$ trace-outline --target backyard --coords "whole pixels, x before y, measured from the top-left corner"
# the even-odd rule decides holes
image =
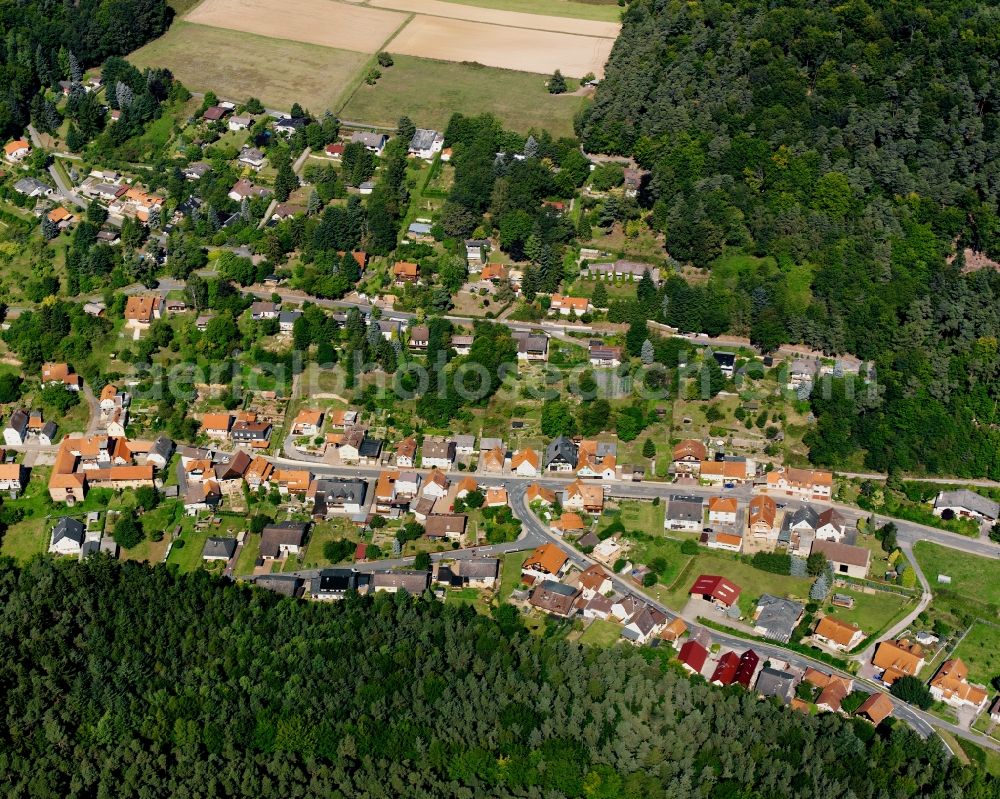
[[[984,622],[978,622],[973,625],[952,655],[961,659],[969,668],[968,680],[973,683],[989,686],[994,678],[1000,675],[1000,628]]]
[[[854,599],[854,607],[850,609],[829,605],[826,612],[835,614],[839,619],[856,624],[861,627],[866,636],[876,635],[902,616],[912,607],[914,600],[904,595],[886,591],[877,591],[873,593],[867,593],[857,589],[837,586],[833,593],[849,595]]]
[[[614,622],[598,619],[594,619],[578,639],[579,643],[592,646],[605,647],[613,645],[620,640],[622,626]]]
[[[945,589],[966,599],[979,603],[987,603],[994,606],[1000,605],[1000,561],[972,555],[926,541],[919,541],[914,546],[915,555],[933,590]],[[938,581],[939,575],[950,577],[950,583],[945,584]]]

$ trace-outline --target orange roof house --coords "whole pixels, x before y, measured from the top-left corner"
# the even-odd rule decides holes
[[[289,493],[304,493],[308,491],[311,480],[311,473],[307,470],[285,469],[278,469],[273,472],[273,478],[278,484],[279,490],[284,489]]]
[[[48,220],[56,224],[61,224],[70,222],[73,218],[73,215],[67,208],[60,206],[51,210],[47,215]]]
[[[160,316],[162,298],[158,295],[133,295],[128,298],[125,309],[125,321],[140,324],[148,324]]]
[[[603,509],[604,495],[602,487],[598,485],[585,483],[578,479],[567,486],[565,494],[565,506],[572,509],[582,509],[588,512],[598,513]]]
[[[478,491],[478,483],[473,477],[466,475],[456,483],[455,497],[461,498],[472,492]]]
[[[522,449],[517,451],[512,455],[511,462],[511,470],[519,473],[536,474],[541,466],[541,459],[540,455],[536,450],[530,449]]]
[[[880,692],[876,692],[863,702],[856,712],[856,715],[866,718],[874,724],[878,725],[893,713],[893,705],[891,700],[884,694]]]
[[[714,496],[709,498],[708,507],[710,513],[723,514],[736,513],[738,507],[738,503],[736,497],[728,497]]]
[[[925,664],[922,647],[916,643],[912,643],[906,639],[901,639],[897,641],[883,641],[878,644],[872,662],[875,667],[883,670],[882,682],[889,685],[901,676],[916,676]]]
[[[706,460],[707,456],[707,448],[701,441],[688,439],[680,442],[673,448],[673,462],[700,462]]]
[[[396,284],[409,283],[417,283],[419,276],[419,269],[416,263],[401,261],[397,261],[392,269]]]
[[[844,649],[850,649],[861,641],[863,637],[863,632],[857,625],[839,620],[832,616],[828,615],[821,619],[814,630],[814,638],[821,639],[833,648]]]
[[[969,705],[982,708],[988,699],[987,691],[980,687],[967,682],[968,670],[966,665],[961,659],[955,658],[944,662],[930,683],[931,694],[937,699],[953,705]]]
[[[567,555],[557,546],[553,543],[546,543],[536,548],[523,563],[521,571],[543,575],[558,575],[564,568],[568,560]]]
[[[746,480],[753,475],[747,472],[751,469],[749,461],[702,461],[699,472],[703,479],[714,481],[731,480]]]
[[[676,617],[661,631],[660,635],[661,639],[669,641],[676,641],[687,632],[687,625],[680,617]]]
[[[508,505],[508,497],[507,490],[502,487],[488,488],[485,497],[485,507],[498,507]]]
[[[509,274],[507,267],[499,263],[488,263],[483,268],[480,277],[481,281],[490,281],[506,279]]]
[[[771,497],[764,495],[756,495],[749,501],[748,524],[752,533],[760,535],[769,533],[773,530],[777,511],[776,503]]]
[[[322,425],[324,413],[320,410],[306,409],[301,409],[293,421],[293,433],[298,434],[314,432],[318,430]]]
[[[79,388],[81,383],[81,379],[67,363],[45,363],[42,368],[42,380],[43,384],[56,383],[61,383],[68,388]]]
[[[269,481],[273,470],[273,465],[266,459],[259,455],[253,458],[244,475],[244,478],[250,486],[258,486]]]
[[[564,512],[559,519],[553,521],[551,525],[552,529],[564,533],[574,533],[581,532],[587,528],[583,521],[578,514],[570,512]]]
[[[575,313],[580,315],[585,314],[589,311],[590,307],[588,299],[584,297],[571,297],[559,294],[553,294],[551,298],[550,307],[553,310],[557,310],[563,314]]]
[[[832,487],[833,475],[830,471],[790,468],[770,472],[767,476],[767,489],[806,496],[826,497],[830,495]]]
[[[532,483],[528,488],[526,493],[528,504],[537,501],[543,504],[550,505],[555,503],[556,499],[555,492],[545,488],[536,483]]]
[[[505,458],[505,453],[501,447],[496,447],[483,453],[482,458],[483,467],[488,471],[502,471]]]
[[[10,161],[19,161],[29,153],[31,149],[29,142],[22,139],[18,139],[5,144],[4,149],[5,158]]]
[[[201,431],[208,435],[227,436],[233,424],[233,416],[228,413],[205,413],[202,418],[202,424]]]

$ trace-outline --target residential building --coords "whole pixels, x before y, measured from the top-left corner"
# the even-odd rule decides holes
[[[421,454],[421,461],[424,468],[437,468],[448,471],[454,463],[456,458],[456,447],[455,442],[443,437],[435,436],[429,436],[424,438]]]
[[[925,664],[923,648],[918,644],[907,639],[901,639],[894,641],[888,640],[880,642],[877,646],[871,663],[881,672],[880,679],[885,685],[890,685],[901,676],[917,676]]]
[[[593,310],[592,306],[586,298],[580,297],[571,297],[558,294],[551,295],[550,307],[551,311],[556,312],[562,315],[574,315],[578,316],[586,314]]]
[[[408,284],[416,284],[419,280],[419,268],[416,263],[401,261],[397,261],[394,265],[393,270],[394,284],[398,287],[404,286]]]
[[[475,558],[457,560],[447,565],[439,564],[435,574],[435,581],[454,587],[492,588],[496,585],[499,579],[500,560],[496,558]]]
[[[251,318],[255,321],[278,319],[280,315],[281,307],[280,303],[269,301],[258,301],[252,303],[250,307]]]
[[[380,156],[389,139],[388,135],[379,133],[358,131],[352,134],[350,141],[353,143],[362,143],[370,151]]]
[[[552,531],[560,535],[575,534],[579,534],[586,530],[587,526],[581,518],[579,514],[567,511],[562,514],[559,518],[551,522],[550,527]]]
[[[968,489],[961,489],[952,491],[942,491],[936,497],[933,510],[934,515],[945,519],[958,518],[970,518],[978,521],[995,522],[1000,516],[1000,504]]]
[[[214,511],[222,502],[221,488],[215,480],[207,479],[199,482],[189,482],[184,493],[183,502],[186,515],[194,516],[201,512]]]
[[[700,674],[708,658],[708,650],[699,642],[693,639],[690,639],[682,645],[678,654],[678,660],[685,669],[692,674]]]
[[[660,634],[660,638],[665,641],[676,642],[686,634],[687,630],[687,626],[681,617],[676,617],[666,625]]]
[[[430,587],[431,571],[400,570],[388,572],[377,572],[372,575],[370,583],[370,591],[377,592],[396,593],[400,591],[405,591],[414,596],[420,596]]]
[[[4,441],[7,446],[14,446],[23,445],[27,439],[28,431],[29,415],[24,409],[15,409],[12,413],[4,430]]]
[[[667,621],[667,616],[660,611],[648,605],[644,605],[640,610],[633,615],[622,629],[621,636],[635,644],[644,644],[660,633]]]
[[[262,530],[259,548],[260,556],[265,559],[278,559],[292,555],[298,555],[303,546],[308,524],[303,522],[286,521],[269,525]]]
[[[237,539],[230,537],[208,537],[202,551],[202,559],[208,561],[222,561],[227,562],[234,556],[237,546]]]
[[[251,200],[257,198],[269,197],[272,193],[271,189],[261,186],[257,186],[248,179],[240,178],[233,186],[230,190],[227,196],[235,202],[240,203],[244,199]]]
[[[359,516],[364,509],[368,485],[366,481],[360,478],[340,479],[317,479],[309,485],[307,496],[312,496],[313,500],[312,516],[316,519],[329,518],[336,515]]]
[[[378,462],[382,447],[382,441],[368,436],[366,428],[354,427],[346,432],[342,441],[338,448],[338,452],[341,462],[346,463],[369,465]]]
[[[541,456],[536,450],[530,449],[521,449],[514,452],[511,458],[511,470],[515,473],[522,476],[537,476],[540,470],[541,462]]]
[[[238,158],[238,163],[249,166],[255,170],[260,170],[266,163],[266,155],[260,150],[253,147],[244,147],[240,152]]]
[[[563,617],[569,617],[576,612],[576,603],[579,596],[579,591],[571,586],[551,580],[544,580],[533,589],[529,598],[529,604],[536,608],[552,615]]]
[[[771,492],[808,499],[827,500],[831,497],[832,487],[832,472],[817,470],[788,468],[770,472],[767,476],[766,489]]]
[[[486,239],[469,239],[464,241],[466,252],[467,261],[474,262],[479,262],[483,261],[485,252],[489,251],[490,245],[490,241]]]
[[[932,679],[929,686],[931,695],[937,700],[958,708],[968,707],[974,710],[978,715],[985,707],[988,699],[988,693],[983,687],[968,683],[968,667],[961,659],[955,658],[944,662]]]
[[[740,659],[736,652],[731,650],[724,653],[720,658],[709,680],[710,684],[721,686],[728,686],[735,680],[736,672],[739,666]]]
[[[484,506],[489,508],[496,507],[502,507],[508,505],[509,498],[506,488],[501,486],[497,487],[491,487],[487,489],[485,496],[485,501]]]
[[[801,603],[767,594],[763,594],[756,605],[753,618],[754,622],[754,633],[759,636],[787,643],[790,639],[804,612],[804,607]]]
[[[554,491],[545,488],[533,482],[528,488],[526,494],[526,499],[529,505],[536,502],[546,506],[554,504],[556,500],[556,496]]]
[[[868,720],[877,726],[888,717],[892,715],[893,709],[893,702],[883,693],[876,691],[860,705],[855,714]]]
[[[43,364],[41,376],[41,381],[44,386],[62,384],[66,390],[75,391],[79,391],[82,386],[82,380],[79,375],[74,372],[73,368],[66,363],[57,363],[51,362]]]
[[[815,532],[817,539],[841,543],[845,537],[849,523],[846,517],[839,510],[830,508],[819,514],[818,525]]]
[[[589,348],[589,362],[592,366],[599,367],[618,367],[622,364],[623,351],[622,347],[606,345],[598,342],[591,342]]]
[[[557,578],[564,573],[568,565],[568,557],[560,548],[553,543],[546,543],[536,548],[522,564],[522,574],[537,579],[544,579],[551,576]]]
[[[569,438],[565,436],[559,436],[551,441],[546,448],[544,463],[546,471],[555,472],[569,472],[575,470],[578,462],[578,452],[576,444]]]
[[[310,584],[310,595],[312,599],[320,601],[334,601],[342,599],[350,592],[367,593],[371,576],[349,568],[327,568],[319,571],[316,577],[312,578]]]
[[[12,497],[16,497],[22,490],[26,482],[26,472],[25,468],[22,464],[14,463],[0,463],[0,491],[6,492]]]
[[[312,483],[312,475],[308,469],[275,469],[272,474],[272,480],[276,485],[280,494],[285,495],[295,495],[303,497],[307,494]]]
[[[577,447],[577,475],[582,478],[592,478],[606,480],[614,480],[617,476],[617,444],[613,442],[604,442],[593,440],[582,440]]]
[[[51,532],[48,552],[54,554],[80,556],[85,538],[85,527],[83,523],[73,518],[64,516],[59,518]]]
[[[206,435],[213,438],[225,439],[229,437],[234,421],[234,417],[228,413],[208,413],[203,416],[202,421],[201,432]]]
[[[867,576],[871,557],[871,552],[868,548],[839,543],[835,541],[815,539],[812,544],[810,554],[820,553],[825,556],[831,564],[835,574],[845,574],[851,577],[863,579]]]
[[[715,575],[700,575],[689,590],[689,594],[693,596],[699,596],[706,601],[714,603],[718,608],[727,609],[736,604],[742,589],[724,577]]]
[[[862,629],[857,625],[837,619],[830,614],[820,619],[815,628],[812,636],[814,641],[831,649],[842,651],[848,651],[860,644],[864,637]]]
[[[139,464],[129,442],[123,438],[100,435],[90,436],[66,436],[60,443],[49,479],[48,485],[50,497],[54,502],[63,502],[71,505],[84,498],[89,487],[106,488],[116,490],[156,485],[154,478],[155,468],[152,462]]]
[[[740,483],[752,480],[756,473],[756,463],[749,459],[728,459],[721,461],[702,461],[698,473],[701,480],[711,483]]]
[[[431,160],[435,154],[440,152],[443,148],[444,138],[444,134],[433,130],[417,128],[410,141],[408,147],[408,153],[425,160]]]
[[[324,413],[320,410],[302,408],[293,421],[292,433],[295,435],[308,436],[315,436],[320,433],[323,423]]]
[[[548,335],[521,331],[514,332],[513,337],[517,344],[517,358],[522,361],[533,362],[546,362],[548,358],[548,344],[549,340]]]
[[[469,355],[471,348],[475,337],[468,335],[455,335],[451,337],[450,345],[452,349],[454,349],[457,355]]]
[[[238,420],[233,425],[230,432],[231,437],[234,442],[240,444],[246,444],[254,448],[267,448],[273,427],[270,422],[253,420]]]
[[[734,683],[739,684],[745,689],[749,690],[760,661],[759,656],[751,649],[747,649],[740,657],[733,680]]]
[[[425,536],[429,539],[447,539],[451,541],[461,541],[466,527],[467,517],[462,514],[436,514],[428,517],[424,524],[425,530]]]
[[[777,543],[784,546],[792,553],[808,553],[815,538],[815,531],[819,524],[819,515],[815,509],[807,505],[790,512],[786,510],[778,536]]]
[[[748,510],[748,531],[751,536],[768,540],[777,538],[778,531],[775,525],[777,507],[774,499],[766,495],[758,494],[751,499]]]
[[[279,332],[284,333],[292,333],[294,330],[294,325],[297,320],[302,317],[303,313],[297,310],[281,310],[278,315],[279,327]]]
[[[596,594],[603,595],[612,590],[613,585],[609,576],[605,570],[597,564],[593,564],[578,575],[577,582],[584,598],[588,600]]]
[[[669,495],[667,501],[664,518],[664,528],[670,530],[697,532],[702,531],[704,514],[702,497],[690,495]]]
[[[427,325],[414,325],[409,332],[409,349],[426,351],[429,345],[429,329]]]
[[[227,126],[230,131],[240,131],[248,129],[253,123],[253,117],[248,115],[235,115],[230,117],[227,122]]]
[[[563,506],[570,510],[581,510],[587,513],[598,514],[603,510],[604,502],[604,493],[602,488],[598,485],[584,483],[580,480],[576,480],[565,488]]]
[[[673,449],[672,458],[672,470],[679,474],[696,474],[700,472],[701,463],[707,459],[707,449],[700,440],[681,440]]]
[[[786,671],[770,667],[764,667],[758,677],[756,689],[759,694],[765,697],[776,697],[785,705],[790,704],[793,698],[796,679],[794,675]]]
[[[20,163],[31,151],[31,147],[28,141],[22,139],[18,139],[5,144],[4,149],[4,156],[6,160],[12,163]]]
[[[737,518],[738,502],[735,497],[725,496],[715,496],[708,499],[708,510],[709,514],[708,519],[710,525],[724,525],[735,526]]]
[[[590,277],[608,279],[630,279],[638,282],[647,271],[654,283],[658,285],[661,277],[659,268],[653,265],[622,259],[612,262],[591,263],[587,266],[585,274]]]
[[[411,436],[402,441],[396,446],[395,451],[396,455],[395,462],[398,467],[405,468],[412,468],[414,465],[414,460],[417,448],[417,442],[415,437]]]

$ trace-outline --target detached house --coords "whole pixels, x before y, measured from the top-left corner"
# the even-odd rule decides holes
[[[444,137],[442,133],[433,130],[417,128],[409,143],[408,153],[425,160],[431,160],[435,154],[441,151],[443,147]]]
[[[32,152],[29,142],[23,139],[19,139],[7,143],[4,147],[4,156],[6,160],[12,163],[19,163]]]
[[[968,668],[962,660],[955,658],[944,662],[930,683],[930,693],[936,700],[944,702],[954,707],[966,707],[974,709],[977,714],[984,709],[988,699],[987,691],[981,687],[967,682]]]
[[[206,413],[202,419],[202,423],[201,432],[212,438],[224,439],[228,438],[235,419],[231,414],[225,413]]]
[[[867,577],[871,556],[871,551],[864,547],[853,546],[834,541],[815,539],[812,544],[810,554],[819,553],[823,554],[832,565],[835,574],[843,574],[861,579]]]
[[[234,422],[231,431],[231,436],[234,443],[245,444],[255,448],[266,448],[269,444],[272,427],[271,423],[264,421],[241,421]]]
[[[557,578],[563,574],[568,566],[568,557],[559,547],[552,543],[546,543],[536,548],[522,564],[522,574],[535,579],[545,579],[550,576]]]
[[[583,315],[588,313],[594,309],[586,298],[570,297],[558,294],[553,294],[551,298],[550,309],[562,315]]]
[[[831,498],[832,486],[832,473],[827,471],[789,468],[768,473],[766,486],[768,491],[809,499],[825,500]]]
[[[721,496],[714,496],[709,498],[708,502],[709,520],[710,524],[734,526],[737,520],[738,501],[735,497]]]
[[[864,637],[864,633],[857,625],[839,620],[831,616],[827,615],[820,620],[813,632],[813,639],[819,643],[833,649],[840,651],[847,651],[860,644]]]
[[[399,261],[394,264],[393,271],[394,285],[398,287],[404,286],[408,284],[416,284],[419,280],[419,266],[415,263],[403,261]]]
[[[25,469],[21,464],[13,463],[0,464],[0,491],[6,492],[12,497],[16,497],[21,491],[25,482]]]
[[[43,386],[61,384],[66,390],[75,391],[80,391],[82,384],[82,380],[67,363],[45,363],[42,368],[42,382]]]
[[[417,448],[417,440],[412,436],[405,439],[398,444],[395,449],[396,455],[396,465],[403,468],[412,468],[414,465],[414,460]]]
[[[750,500],[748,512],[748,531],[751,536],[767,540],[776,539],[778,531],[775,525],[777,510],[776,502],[768,495],[756,495]]]
[[[568,617],[576,613],[576,603],[579,596],[578,590],[568,585],[550,580],[544,580],[541,584],[534,588],[530,595],[529,602],[532,606],[552,615],[563,617]]]
[[[28,432],[29,415],[24,409],[16,409],[12,413],[4,430],[4,438],[6,446],[14,446],[23,445],[26,440]]]
[[[319,434],[323,424],[324,413],[320,410],[306,409],[301,409],[294,419],[292,431],[294,435],[309,436],[315,436]]]
[[[261,557],[265,559],[278,559],[291,555],[298,555],[302,549],[308,525],[302,522],[287,521],[266,526],[262,531],[259,549]]]
[[[539,473],[541,462],[541,458],[538,452],[532,449],[522,449],[514,452],[511,458],[511,470],[515,473],[521,476],[535,476]]]
[[[872,661],[873,666],[881,672],[880,679],[885,685],[890,685],[901,676],[917,676],[926,663],[922,647],[918,644],[907,639],[901,639],[894,641],[888,640],[880,642],[876,648]]]
[[[560,436],[550,442],[546,449],[545,456],[545,470],[552,472],[570,472],[576,469],[578,461],[578,451],[577,446],[572,440],[565,436]]]
[[[707,449],[701,441],[688,439],[680,441],[673,449],[672,456],[672,470],[678,474],[693,474],[697,475],[700,471],[701,463],[707,459]]]
[[[50,543],[47,550],[53,554],[80,556],[85,539],[85,526],[78,520],[64,516],[59,519],[53,528],[50,537]]]
[[[700,575],[690,589],[689,594],[693,596],[699,596],[706,601],[711,602],[723,609],[727,609],[735,605],[741,593],[742,589],[724,577],[713,575]]]
[[[935,499],[933,511],[934,515],[945,519],[960,518],[970,518],[978,521],[995,522],[1000,516],[1000,504],[967,489],[940,492]]]
[[[448,471],[454,463],[456,456],[456,443],[443,437],[429,436],[424,439],[421,453],[422,465],[426,468],[437,468]]]
[[[128,298],[125,309],[125,319],[128,326],[135,328],[146,328],[155,320],[161,318],[162,298],[158,295],[133,295]]]
[[[564,495],[564,507],[569,510],[579,510],[598,515],[603,510],[604,502],[604,492],[600,485],[582,483],[579,479],[567,486]]]

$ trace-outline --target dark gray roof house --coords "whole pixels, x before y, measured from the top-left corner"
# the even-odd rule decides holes
[[[679,495],[670,495],[665,512],[667,527],[672,523],[686,525],[696,525],[700,527],[703,519],[703,499],[697,496]]]
[[[99,553],[101,548],[99,540],[86,540],[82,545],[80,555],[81,559],[85,558],[91,555]]]
[[[810,506],[802,506],[793,512],[785,514],[779,536],[779,541],[788,541],[792,530],[815,532],[820,523],[819,518],[819,514]]]
[[[83,523],[78,520],[71,517],[64,516],[59,519],[53,529],[51,542],[53,545],[65,539],[75,542],[77,545],[82,546],[85,536],[85,527]]]
[[[22,409],[18,409],[12,412],[5,431],[5,438],[8,438],[7,444],[12,443],[11,436],[15,432],[19,441],[14,443],[23,443],[27,430],[29,419],[28,413]]]
[[[368,485],[364,479],[319,479],[316,484],[314,505],[312,513],[313,517],[324,517],[331,512],[351,510],[358,508],[364,504]]]
[[[575,469],[578,462],[578,449],[576,444],[566,436],[559,436],[551,441],[546,448],[545,455],[545,469],[550,471]]]
[[[758,602],[755,611],[754,632],[767,638],[784,642],[788,642],[804,610],[804,606],[800,603],[767,594],[763,594]]]
[[[396,592],[400,590],[407,590],[410,594],[419,596],[430,586],[431,572],[407,570],[408,571],[377,572],[372,575],[370,584],[373,591],[381,591]]]
[[[280,523],[266,526],[261,533],[260,550],[261,557],[277,558],[283,548],[298,548],[302,546],[308,525],[303,522],[285,521]]]
[[[757,682],[757,692],[765,697],[777,697],[786,705],[790,703],[794,693],[795,675],[769,667],[765,667],[759,674]]]
[[[292,575],[272,574],[274,575],[263,575],[259,576],[253,580],[254,584],[261,588],[286,596],[302,597],[304,589],[304,582],[303,578]]]
[[[350,591],[366,592],[370,579],[370,575],[346,568],[330,568],[321,570],[316,577],[312,578],[310,588],[310,593],[313,598],[322,600],[341,599]]]
[[[237,546],[237,542],[235,538],[227,537],[208,537],[202,550],[202,558],[208,560],[228,560],[232,558],[235,553]]]

